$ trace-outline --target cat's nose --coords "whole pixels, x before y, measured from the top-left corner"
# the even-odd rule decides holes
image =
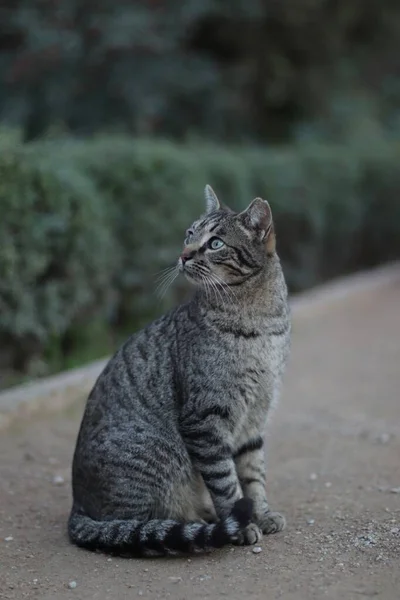
[[[186,248],[182,253],[180,257],[181,261],[183,265],[189,260],[194,257],[195,253],[195,251],[189,248]]]

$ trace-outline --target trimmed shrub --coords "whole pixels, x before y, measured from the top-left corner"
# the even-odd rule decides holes
[[[11,142],[0,151],[0,326],[0,366],[23,370],[32,368],[32,359],[45,361],[45,369],[57,369],[71,364],[71,354],[83,360],[109,352],[122,334],[141,326],[179,298],[186,290],[183,282],[174,285],[161,305],[155,293],[155,273],[174,263],[181,246],[185,230],[203,210],[202,189],[207,182],[213,186],[223,201],[237,209],[243,209],[257,194],[269,199],[275,217],[279,248],[290,289],[296,291],[309,287],[330,277],[400,256],[400,144],[381,143],[361,150],[349,147],[305,145],[277,151],[260,148],[226,148],[210,145],[179,145],[164,141],[101,138],[87,141],[43,142],[22,146]]]
[[[16,368],[25,368],[29,359],[42,355],[45,349],[51,346],[53,338],[60,339],[72,328],[99,315],[104,319],[112,306],[112,291],[109,284],[117,263],[112,244],[112,231],[104,211],[104,204],[99,202],[95,184],[67,162],[63,163],[26,151],[21,148],[1,152],[0,159],[0,342],[3,361]]]

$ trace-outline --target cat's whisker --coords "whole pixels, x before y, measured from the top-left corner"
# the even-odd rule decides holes
[[[170,273],[176,270],[177,269],[177,265],[175,263],[175,265],[167,267],[167,268],[157,274],[156,275],[155,277],[156,281],[159,280],[163,279],[165,277]]]
[[[169,281],[169,280],[172,276],[174,272],[174,270],[173,270],[164,274],[163,277],[161,277],[157,285],[156,290],[157,291],[158,291],[162,288],[165,283]]]
[[[230,298],[228,294],[221,284],[224,283],[222,280],[218,280],[216,276],[206,268],[202,264],[196,265],[196,270],[200,275],[204,284],[206,281],[209,287],[209,288],[213,290],[216,299],[218,297],[224,307],[225,305],[224,298],[220,290],[224,291],[226,297]],[[208,297],[206,293],[207,299]]]
[[[171,266],[170,266],[154,274],[155,280],[157,281],[161,280],[167,275],[176,269],[178,267],[175,265]]]
[[[208,270],[203,267],[203,265],[196,265],[196,270],[200,277],[204,285],[204,287],[206,294],[207,302],[209,302],[209,297],[208,293],[212,288],[210,284],[210,282],[208,278],[210,274]]]
[[[209,298],[208,291],[209,291],[208,282],[205,275],[203,274],[199,271],[198,273],[203,283],[206,296],[207,302],[209,302]]]
[[[209,281],[215,294],[216,298],[218,297],[222,305],[225,307],[225,301],[223,296],[217,284],[213,279],[212,276],[212,272],[209,277]]]
[[[211,277],[213,278],[215,282],[224,293],[227,298],[232,302],[236,300],[237,302],[238,300],[237,295],[231,289],[219,276],[214,273],[210,273]]]
[[[179,270],[175,270],[175,271],[171,273],[168,279],[169,280],[166,280],[162,289],[162,290],[159,291],[164,295],[168,289],[172,284],[177,277],[179,272],[177,271]]]
[[[178,269],[176,266],[172,271],[167,273],[164,279],[163,278],[156,290],[157,295],[161,299],[165,296],[168,290],[171,286],[174,281],[177,277],[179,273]]]

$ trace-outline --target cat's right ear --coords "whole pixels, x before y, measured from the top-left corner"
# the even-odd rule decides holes
[[[217,211],[221,209],[220,203],[214,191],[211,186],[207,184],[204,191],[206,204],[206,209],[207,213],[209,213]]]
[[[264,240],[268,253],[273,253],[275,250],[275,238],[271,208],[267,201],[260,198],[255,198],[247,208],[247,209],[238,215],[238,217],[249,231],[254,231],[260,240]]]

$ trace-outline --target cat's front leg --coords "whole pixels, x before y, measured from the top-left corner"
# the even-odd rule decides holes
[[[254,502],[254,520],[264,534],[268,534],[275,533],[284,529],[286,522],[284,516],[277,512],[271,511],[267,500],[266,489],[266,473],[263,443],[262,437],[255,432],[253,436],[249,436],[237,449],[234,455],[237,471],[243,492],[245,496],[251,498]]]
[[[204,483],[210,494],[215,510],[217,518],[221,519],[229,517],[236,501],[243,497],[243,492],[238,477],[232,452],[233,442],[229,425],[230,413],[228,409],[211,403],[204,403],[200,406],[193,402],[187,403],[181,415],[180,431],[195,468],[202,476]],[[256,543],[261,538],[261,532],[255,524],[251,522],[238,536],[236,543],[247,545]]]
[[[221,519],[229,517],[236,501],[244,496],[237,475],[230,445],[218,441],[217,432],[208,428],[206,433],[200,425],[195,435],[193,430],[183,428],[185,442],[196,469],[200,472],[202,478],[212,500],[215,511],[210,514],[212,521],[215,513],[217,518]],[[257,543],[261,538],[260,528],[254,523],[250,523],[246,528],[239,532],[235,541],[237,545],[249,545]],[[202,510],[201,517],[207,519]]]
[[[232,455],[232,450],[229,441],[229,435],[221,436],[220,428],[213,427],[210,423],[198,421],[194,423],[191,418],[189,423],[182,423],[181,432],[186,446],[195,468],[200,473],[209,492],[218,518],[225,518],[229,516],[236,501],[244,496],[243,495],[236,471],[235,465]]]

